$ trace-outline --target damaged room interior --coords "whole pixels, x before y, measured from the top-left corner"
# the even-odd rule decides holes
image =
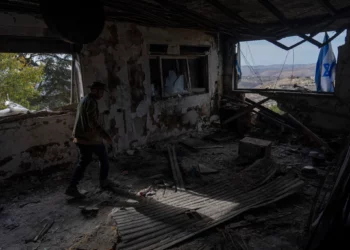
[[[190,0],[186,1],[162,0],[72,0],[3,0],[0,7],[0,250],[117,250],[162,249],[190,250],[314,250],[349,249],[350,216],[350,2],[345,0]]]

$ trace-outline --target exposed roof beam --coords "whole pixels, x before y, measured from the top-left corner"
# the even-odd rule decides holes
[[[326,10],[333,16],[334,16],[339,13],[338,12],[333,6],[332,6],[328,0],[318,0],[318,1],[324,8]]]
[[[285,50],[289,50],[294,48],[307,41],[304,39],[299,42],[291,46],[287,46],[277,41],[272,40],[268,40],[269,42],[274,44],[275,45]],[[322,47],[329,43],[341,34],[345,29],[346,28],[341,28],[343,29],[338,30],[334,35],[325,42],[323,42],[321,47]],[[309,36],[311,37],[314,37],[318,32],[317,33],[313,33]]]
[[[253,24],[241,17],[236,13],[218,1],[216,0],[205,0],[213,6],[215,7],[228,17],[235,21],[236,21],[252,31],[252,33],[253,31],[255,36],[266,37],[274,38],[277,36],[270,34],[272,33],[265,32],[261,29],[259,29]]]
[[[128,10],[129,12],[133,12],[134,14],[148,17],[151,21],[159,22],[162,26],[175,26],[175,24],[159,15],[155,14],[151,11],[149,11],[141,5],[139,5],[139,3],[136,5],[129,2],[127,3],[123,1],[104,1],[105,6],[113,8],[118,8],[124,10]]]
[[[264,7],[270,11],[273,15],[279,19],[279,21],[302,38],[319,47],[322,47],[322,44],[315,40],[311,37],[308,37],[308,36],[297,31],[289,21],[284,15],[284,14],[277,9],[269,0],[258,0]]]
[[[289,50],[290,50],[304,43],[305,42],[307,41],[304,39],[300,41],[291,46],[287,46],[277,41],[273,40],[266,40],[273,44],[279,47],[280,48],[281,48],[288,51]],[[317,34],[313,34],[311,37],[315,36]]]
[[[238,36],[238,32],[231,27],[226,27],[226,25],[224,25],[220,24],[215,21],[208,18],[207,17],[197,13],[197,12],[190,10],[184,6],[177,4],[171,2],[167,0],[153,0],[156,2],[161,6],[166,9],[173,9],[180,13],[187,19],[187,18],[198,23],[201,26],[205,28],[216,28],[217,30],[230,35],[234,37]]]
[[[218,9],[222,12],[227,16],[232,19],[252,29],[255,29],[252,24],[247,21],[241,17],[236,13],[231,10],[227,7],[218,1],[216,0],[205,0],[209,3]]]

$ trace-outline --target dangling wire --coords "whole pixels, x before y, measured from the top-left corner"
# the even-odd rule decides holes
[[[273,89],[275,90],[276,88],[277,83],[280,78],[281,75],[283,71],[284,67],[286,63],[286,61],[290,51],[288,51],[286,55],[285,59],[280,72],[278,78],[277,78]]]
[[[293,60],[292,69],[291,80],[291,84],[292,84],[294,76],[293,73],[294,75],[294,55],[295,57],[294,52],[294,48],[293,51]]]
[[[256,76],[258,80],[260,80],[262,86],[264,84],[262,80],[258,74],[254,69],[247,59],[243,52],[242,51],[241,49],[241,54],[243,57],[251,72]]]
[[[253,66],[252,64],[253,68],[255,66],[255,62],[253,56],[248,42],[246,42],[248,50],[249,50],[250,56],[252,60]]]

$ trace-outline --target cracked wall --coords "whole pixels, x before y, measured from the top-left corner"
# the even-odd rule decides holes
[[[168,29],[145,27],[127,23],[114,23],[108,22],[98,40],[84,47],[81,53],[82,67],[85,90],[87,94],[86,86],[97,80],[107,83],[110,91],[99,103],[100,113],[106,113],[103,117],[104,126],[114,138],[117,146],[116,150],[121,151],[132,146],[141,145],[155,140],[159,140],[178,135],[194,129],[201,129],[203,122],[208,121],[212,110],[212,101],[218,76],[219,61],[217,47],[214,37],[208,35],[203,32],[183,29]],[[150,81],[150,72],[148,44],[166,44],[174,46],[179,45],[206,46],[211,47],[208,57],[209,75],[209,93],[197,95],[178,97],[155,101],[151,97],[152,91]]]
[[[60,164],[69,163],[76,160],[76,151],[71,139],[73,124],[74,126],[75,113],[68,113],[70,114],[42,117],[28,118],[24,120],[0,124],[0,142],[2,146],[0,157],[0,180],[8,178],[14,175],[20,175],[27,172],[41,171],[45,168],[56,166]]]
[[[144,27],[129,23],[122,23],[108,22],[99,38],[94,42],[85,46],[80,54],[82,75],[85,95],[88,91],[87,86],[96,80],[106,82],[110,91],[99,103],[99,107],[101,114],[101,121],[106,129],[113,137],[116,144],[115,150],[119,152],[132,147],[178,135],[196,129],[201,129],[203,124],[208,121],[214,105],[214,95],[218,80],[219,62],[217,43],[214,37],[199,31],[180,29],[167,29]],[[73,113],[59,116],[51,116],[39,118],[31,118],[18,122],[13,122],[0,124],[0,139],[2,147],[0,154],[0,180],[32,171],[38,171],[61,164],[76,162],[76,149],[71,140],[72,129],[75,115]],[[211,47],[208,57],[209,75],[209,93],[152,101],[152,91],[150,81],[150,70],[148,50],[148,44],[167,44],[173,47],[180,45],[205,46]],[[0,13],[0,35],[28,36],[33,37],[49,37],[54,36],[40,18],[24,15]]]

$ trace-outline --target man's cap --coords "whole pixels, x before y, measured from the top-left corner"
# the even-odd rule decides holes
[[[101,89],[107,92],[109,92],[106,86],[107,85],[103,83],[98,81],[94,81],[92,85],[88,85],[88,88],[93,89]]]

